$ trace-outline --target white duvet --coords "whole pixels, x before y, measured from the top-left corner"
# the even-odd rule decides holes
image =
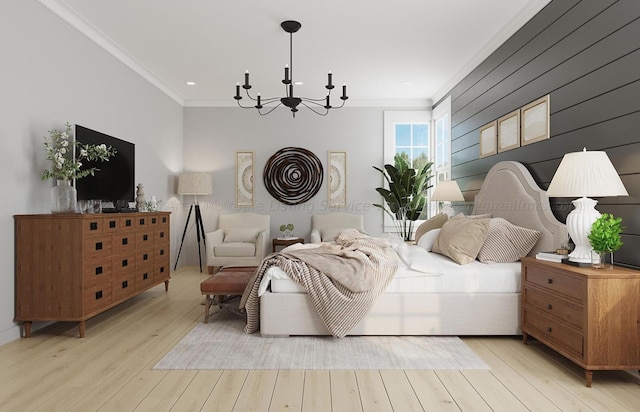
[[[445,256],[426,251],[419,246],[402,243],[395,245],[394,249],[389,248],[389,253],[395,253],[399,262],[399,270],[384,293],[511,293],[520,292],[520,262],[510,263],[499,263],[489,264],[476,261],[466,265],[459,265]],[[305,293],[304,288],[291,280],[283,270],[277,267],[272,267],[265,274],[259,288],[259,297],[270,288],[273,293]],[[318,244],[297,244],[289,247],[302,248],[316,248]]]

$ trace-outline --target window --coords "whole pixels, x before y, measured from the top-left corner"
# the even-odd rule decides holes
[[[434,162],[432,169],[432,178],[429,183],[435,186],[437,182],[450,179],[451,171],[451,140],[450,136],[451,120],[451,100],[449,96],[432,111],[384,111],[384,164],[393,164],[395,154],[402,154],[415,170],[430,161]],[[422,217],[425,219],[435,214],[437,207],[436,202],[428,202]],[[395,226],[390,217],[384,213],[384,232],[395,232]],[[414,227],[420,225],[419,220]]]

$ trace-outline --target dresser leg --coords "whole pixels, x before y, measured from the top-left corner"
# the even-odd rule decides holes
[[[85,336],[85,331],[86,323],[85,321],[81,321],[78,323],[79,337],[80,338],[84,338]]]
[[[591,388],[592,384],[593,371],[587,370],[585,370],[586,387],[587,387]]]
[[[26,338],[30,338],[31,336],[31,330],[32,322],[30,321],[25,321],[24,323],[23,321],[24,337]]]
[[[525,332],[522,333],[523,344],[527,345],[528,343],[528,334]]]
[[[165,286],[165,291],[168,291],[169,284],[169,280],[165,280],[164,282]]]

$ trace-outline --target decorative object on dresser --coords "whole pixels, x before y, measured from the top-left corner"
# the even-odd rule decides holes
[[[438,182],[431,196],[431,200],[439,202],[440,209],[440,213],[445,213],[448,217],[452,217],[455,213],[450,202],[455,201],[464,201],[464,198],[456,181],[449,180],[451,181],[444,181]]]
[[[294,85],[299,84],[293,80],[293,33],[295,33],[302,27],[298,21],[288,20],[282,22],[281,26],[284,31],[289,34],[290,39],[289,56],[289,64],[284,67],[284,78],[282,82],[285,86],[285,96],[264,98],[258,93],[255,98],[250,95],[249,91],[252,87],[249,81],[249,74],[248,69],[244,75],[244,83],[241,87],[245,90],[246,96],[256,105],[244,106],[240,102],[243,97],[240,94],[240,83],[236,83],[236,93],[234,97],[238,105],[242,108],[253,109],[257,109],[260,115],[267,115],[281,105],[287,106],[291,111],[294,118],[300,104],[306,107],[315,113],[323,116],[327,115],[330,109],[342,108],[348,98],[346,94],[346,85],[342,85],[341,105],[335,107],[331,105],[330,95],[333,88],[332,74],[329,70],[327,77],[327,83],[325,87],[328,91],[323,98],[294,97]],[[266,106],[273,105],[264,112],[261,110]]]
[[[16,246],[16,321],[23,322],[25,337],[30,337],[32,321],[78,321],[79,337],[84,337],[85,321],[163,282],[167,291],[169,281],[170,231],[170,212],[153,213],[48,215],[14,215]]]
[[[629,196],[619,176],[607,155],[605,151],[587,151],[585,147],[583,151],[565,154],[547,190],[547,197],[581,197],[572,201],[575,208],[569,214],[566,219],[566,223],[569,234],[575,245],[574,249],[568,256],[570,262],[591,264],[592,260],[591,254],[592,250],[588,237],[592,225],[601,214],[594,208],[598,201],[588,198],[587,196],[607,197],[612,196]]]
[[[316,195],[322,185],[323,177],[323,167],[318,157],[307,149],[296,147],[288,147],[279,150],[269,158],[265,166],[263,176],[265,186],[267,190],[276,200],[289,205],[295,205],[305,203]]]
[[[58,183],[51,189],[51,213],[77,213],[77,191],[71,184],[73,180],[92,175],[99,169],[92,167],[81,169],[82,161],[99,162],[109,161],[109,157],[114,156],[116,152],[113,147],[102,144],[98,145],[82,144],[74,139],[70,124],[66,123],[65,130],[49,130],[50,137],[43,142],[47,155],[47,160],[51,160],[51,169],[44,170],[41,175],[42,179],[54,178]]]
[[[588,267],[583,268],[543,261],[532,258],[522,258],[522,305],[522,320],[523,342],[528,343],[529,335],[582,367],[585,372],[586,386],[590,388],[594,370],[623,370],[640,369],[640,324],[638,320],[640,313],[640,271],[617,267],[610,271],[601,271]]]
[[[195,208],[195,222],[197,238],[200,272],[202,272],[201,245],[201,238],[204,243],[205,253],[206,251],[206,241],[203,223],[199,204],[197,198],[198,195],[210,195],[212,192],[212,179],[210,173],[183,173],[179,175],[178,186],[178,194],[183,195],[193,195],[194,199],[190,206],[181,240],[181,243],[173,270],[177,268],[178,261],[181,253],[189,223],[192,213]]]
[[[146,204],[146,199],[143,185],[144,184],[140,183],[137,185],[136,196],[136,207],[137,211],[143,211],[144,208]]]
[[[385,164],[383,170],[375,166],[372,167],[382,174],[389,188],[379,187],[375,189],[384,199],[386,205],[378,204],[372,205],[380,208],[392,218],[398,234],[406,241],[412,240],[413,232],[413,223],[421,217],[426,201],[426,192],[432,186],[428,183],[432,176],[430,173],[433,162],[424,162],[417,170],[411,167],[405,152],[394,155],[394,164]],[[418,164],[417,159],[413,159]]]

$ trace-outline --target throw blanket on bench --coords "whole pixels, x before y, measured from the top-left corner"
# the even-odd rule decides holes
[[[398,265],[397,261],[391,256],[386,255],[380,245],[387,242],[361,234],[354,235],[352,231],[343,231],[336,238],[337,245],[323,245],[317,248],[291,251],[284,250],[279,254],[272,254],[263,260],[254,277],[250,282],[241,300],[240,307],[246,309],[247,317],[246,333],[253,333],[259,329],[260,305],[258,289],[263,276],[270,267],[277,266],[286,272],[290,278],[305,288],[320,317],[332,335],[338,337],[343,337],[366,316],[376,300],[383,292],[395,275]]]

